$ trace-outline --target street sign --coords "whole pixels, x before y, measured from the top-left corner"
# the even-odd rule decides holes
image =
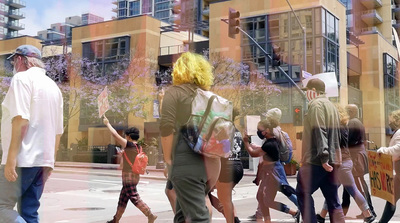
[[[105,88],[98,97],[98,105],[99,117],[101,118],[109,108],[108,94],[107,85]]]

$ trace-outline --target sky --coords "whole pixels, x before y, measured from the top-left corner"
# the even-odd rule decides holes
[[[64,23],[66,17],[73,16],[79,16],[83,13],[87,13],[89,12],[102,17],[106,20],[110,20],[112,16],[116,16],[116,13],[112,12],[112,8],[116,8],[116,5],[112,4],[112,0],[24,0],[26,4],[26,8],[21,9],[25,14],[26,18],[21,20],[20,19],[20,23],[25,24],[25,30],[19,31],[20,35],[27,35],[36,36],[38,31],[44,30],[50,28],[50,24],[57,23]]]

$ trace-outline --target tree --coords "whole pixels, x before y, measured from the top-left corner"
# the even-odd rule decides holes
[[[260,115],[266,112],[266,111],[271,105],[271,101],[269,98],[277,96],[281,94],[281,90],[269,80],[267,74],[251,67],[250,65],[242,62],[237,62],[230,58],[222,56],[218,53],[213,53],[210,55],[205,51],[205,56],[210,58],[210,62],[214,68],[214,84],[211,89],[215,93],[233,102],[234,107],[240,108],[241,115]]]

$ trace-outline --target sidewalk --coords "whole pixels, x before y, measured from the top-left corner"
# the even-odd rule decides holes
[[[57,171],[57,167],[72,168],[77,168],[96,169],[117,170],[119,169],[119,164],[113,164],[95,163],[73,162],[56,162],[55,167],[56,167],[55,171]],[[165,178],[163,174],[164,169],[156,169],[156,166],[148,166],[147,169],[148,173],[144,175],[141,176],[144,178],[149,178],[156,179],[165,180]],[[256,174],[253,170],[248,169],[244,169],[244,176],[254,176],[255,178]],[[287,176],[287,178],[296,178],[296,174],[292,176]],[[106,175],[110,173],[104,173]],[[118,174],[120,175],[120,171]],[[115,175],[115,172],[114,174],[111,175]]]

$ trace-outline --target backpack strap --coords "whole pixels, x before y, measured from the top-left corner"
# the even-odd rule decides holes
[[[123,152],[125,159],[126,157],[126,159],[128,163],[132,168],[133,164],[128,157],[125,151]],[[140,145],[140,152],[139,150],[139,149],[136,143],[133,144],[136,146],[136,147],[138,154],[141,152],[142,152],[142,148]]]
[[[199,125],[198,133],[197,137],[199,136],[201,132],[206,120],[209,113],[210,113],[212,104],[216,97],[216,95],[212,95],[209,99],[208,102],[207,107],[202,117],[202,119]]]

